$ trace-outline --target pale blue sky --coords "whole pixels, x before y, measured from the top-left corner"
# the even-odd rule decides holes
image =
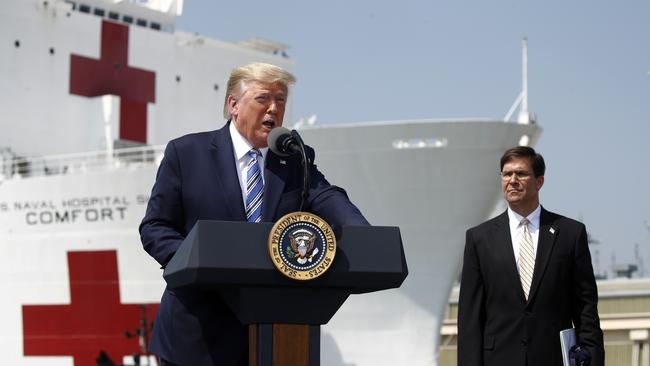
[[[320,124],[347,122],[424,118],[469,117],[503,118],[521,89],[521,37],[529,38],[529,107],[536,115],[544,131],[536,147],[545,157],[547,164],[546,183],[541,192],[542,203],[546,208],[584,221],[593,237],[601,242],[591,250],[599,252],[601,270],[609,267],[615,254],[617,262],[633,261],[635,244],[639,244],[644,259],[646,276],[650,276],[650,232],[643,223],[650,220],[650,12],[649,1],[442,1],[408,0],[385,2],[362,0],[295,1],[290,0],[230,2],[207,0],[185,0],[184,14],[177,20],[177,28],[232,42],[255,37],[262,37],[291,45],[288,54],[297,62],[294,71],[298,79],[294,92],[294,117],[316,114]]]

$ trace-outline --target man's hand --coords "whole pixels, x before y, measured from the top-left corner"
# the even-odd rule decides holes
[[[591,356],[588,350],[577,345],[575,345],[569,350],[569,355],[570,359],[574,359],[576,366],[586,366],[590,365]]]

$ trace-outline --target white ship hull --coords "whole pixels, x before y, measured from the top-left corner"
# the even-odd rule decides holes
[[[105,148],[107,130],[111,139],[125,143],[120,104],[125,97],[111,96],[106,108],[101,98],[72,94],[72,54],[101,60],[100,42],[103,25],[100,17],[63,9],[57,0],[44,7],[42,1],[14,0],[0,8],[0,44],[20,43],[10,52],[2,51],[0,62],[4,82],[0,86],[1,129],[0,148],[4,148],[0,168],[0,294],[0,350],[5,365],[87,365],[104,349],[115,361],[134,363],[128,355],[139,352],[138,340],[124,338],[124,331],[134,331],[139,323],[117,310],[144,303],[154,311],[164,286],[159,266],[142,250],[137,229],[145,208],[163,147],[134,149],[128,156],[107,157],[103,152],[38,159],[16,165],[9,157],[78,153]],[[518,144],[524,134],[534,141],[539,131],[537,126],[478,120],[472,121],[403,121],[301,129],[302,138],[316,149],[316,163],[332,183],[344,187],[372,224],[401,227],[410,273],[401,289],[351,297],[322,332],[322,365],[435,365],[440,325],[452,283],[457,275],[466,228],[486,219],[498,200],[498,158],[505,149]],[[155,102],[147,102],[145,143],[158,146],[181,134],[217,128],[222,124],[221,103],[230,68],[251,61],[267,61],[289,68],[293,62],[285,58],[183,33],[171,34],[133,26],[128,28],[128,66],[155,73]],[[115,265],[115,279],[85,279],[80,261],[85,261],[91,276]],[[115,290],[117,297],[92,303],[105,293]],[[76,308],[79,303],[95,304]]]
[[[323,328],[324,338],[335,345],[339,352],[323,352],[324,365],[435,365],[439,341],[439,331],[452,285],[459,271],[466,229],[481,222],[491,214],[499,199],[499,158],[506,148],[517,145],[522,135],[534,136],[538,130],[535,126],[510,124],[497,121],[456,121],[452,122],[415,121],[355,125],[304,130],[300,133],[318,152],[316,163],[326,174],[331,183],[343,186],[372,224],[400,226],[410,274],[400,289],[351,297],[328,325]],[[343,364],[337,358],[339,353],[343,355]]]

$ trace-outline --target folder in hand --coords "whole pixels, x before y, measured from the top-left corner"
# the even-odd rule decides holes
[[[575,360],[570,358],[570,351],[572,347],[576,344],[576,334],[574,328],[571,328],[563,330],[559,332],[563,362],[563,366],[575,366]]]

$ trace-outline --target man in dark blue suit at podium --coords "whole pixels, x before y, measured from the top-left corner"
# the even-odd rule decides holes
[[[286,214],[300,209],[303,175],[299,159],[297,155],[281,158],[267,148],[267,137],[271,129],[282,125],[289,88],[295,81],[293,75],[275,65],[256,63],[234,69],[228,82],[223,116],[229,121],[219,130],[187,135],[169,142],[159,168],[145,216],[140,226],[141,239],[145,250],[164,267],[172,257],[198,219],[231,221],[272,222]],[[218,294],[189,290],[174,290],[166,288],[163,294],[151,341],[150,350],[161,358],[162,365],[197,366],[228,365],[248,365],[248,328],[240,323]],[[351,203],[343,189],[330,185],[314,164],[314,150],[306,147],[311,174],[309,200],[310,211],[322,217],[331,225],[369,225],[360,211]]]

